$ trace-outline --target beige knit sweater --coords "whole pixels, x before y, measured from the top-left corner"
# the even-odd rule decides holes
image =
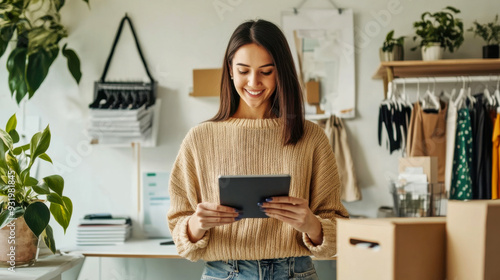
[[[183,141],[171,173],[169,189],[171,200],[171,204],[168,214],[168,223],[179,254],[192,261],[202,259],[206,261],[225,260],[251,260],[293,257],[313,254],[318,257],[330,257],[336,253],[336,217],[348,217],[348,213],[340,202],[340,184],[333,151],[323,130],[315,124],[306,120],[303,137],[295,146],[283,146],[281,138],[282,121],[278,119],[243,119],[231,118],[222,122],[206,122],[191,129]],[[306,234],[302,234],[289,225],[273,218],[243,219],[229,225],[212,228],[196,244],[190,241],[187,234],[187,221],[196,209],[198,203],[203,202],[219,203],[218,179],[219,175],[263,175],[266,174],[291,174],[290,196],[308,199],[310,208],[321,222],[323,233],[323,243],[315,247]]]

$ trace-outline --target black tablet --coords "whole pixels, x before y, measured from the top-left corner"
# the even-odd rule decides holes
[[[277,196],[288,196],[291,178],[291,175],[237,175],[233,176],[219,176],[220,204],[223,205],[235,208],[242,212],[241,218],[267,218],[267,216],[262,212],[257,204],[259,202],[265,202],[266,198]]]

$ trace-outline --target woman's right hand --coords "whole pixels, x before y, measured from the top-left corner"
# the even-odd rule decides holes
[[[198,204],[195,212],[190,218],[188,222],[188,228],[187,230],[190,241],[194,243],[200,240],[203,236],[207,230],[214,227],[229,224],[239,220],[239,214],[236,209],[229,207],[220,205],[213,203],[204,202]]]

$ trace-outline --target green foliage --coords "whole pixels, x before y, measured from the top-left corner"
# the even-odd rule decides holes
[[[495,17],[495,18],[494,22],[490,22],[485,24],[481,24],[476,21],[474,21],[474,26],[467,30],[473,32],[474,32],[474,36],[480,36],[486,43],[486,45],[496,45],[500,44],[500,24],[498,24],[498,13]]]
[[[404,43],[404,40],[405,36],[402,36],[398,38],[394,38],[394,30],[391,30],[386,36],[386,38],[383,44],[382,49],[383,52],[392,52],[395,45],[398,45],[402,47]]]
[[[14,219],[23,216],[28,226],[37,237],[41,237],[49,248],[55,253],[55,244],[52,231],[49,225],[51,215],[61,225],[65,233],[70,222],[73,210],[72,200],[63,195],[64,185],[64,179],[58,175],[51,175],[38,180],[30,176],[31,168],[38,158],[53,163],[46,153],[50,145],[51,136],[49,126],[32,136],[30,144],[15,147],[20,138],[15,139],[10,135],[19,135],[16,131],[17,120],[14,114],[7,123],[5,131],[0,128],[0,228],[9,223]],[[50,208],[45,204],[45,200],[50,203]]]
[[[5,53],[10,42],[15,43],[15,47],[7,57],[7,68],[9,72],[8,81],[12,97],[19,103],[27,94],[30,99],[34,95],[48,74],[50,67],[59,54],[61,40],[67,37],[67,29],[61,24],[60,11],[64,4],[65,0],[1,0],[0,5],[0,57]],[[81,76],[79,58],[73,50],[66,48],[66,43],[61,51],[67,60],[68,68],[75,81],[79,83]],[[83,0],[87,5],[89,0]]]
[[[444,11],[434,13],[426,12],[421,15],[421,21],[414,22],[413,26],[416,30],[416,36],[412,39],[415,40],[419,37],[421,38],[420,47],[428,46],[434,43],[439,43],[441,47],[447,49],[451,52],[453,52],[459,48],[464,41],[463,32],[463,23],[461,19],[455,18],[453,14],[459,14],[460,10],[450,6],[449,6],[442,10]],[[411,49],[416,50],[417,46]]]

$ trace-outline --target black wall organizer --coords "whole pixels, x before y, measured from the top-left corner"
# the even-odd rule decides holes
[[[126,14],[122,19],[118,28],[112,48],[107,60],[103,73],[100,80],[94,83],[94,100],[89,106],[89,108],[98,109],[137,109],[145,105],[148,107],[155,104],[157,93],[157,81],[154,80],[149,70],[143,54],[131,20]],[[129,24],[136,44],[136,46],[139,54],[149,78],[150,82],[137,81],[123,82],[115,82],[105,81],[106,76],[120,36],[124,25],[127,20]]]

